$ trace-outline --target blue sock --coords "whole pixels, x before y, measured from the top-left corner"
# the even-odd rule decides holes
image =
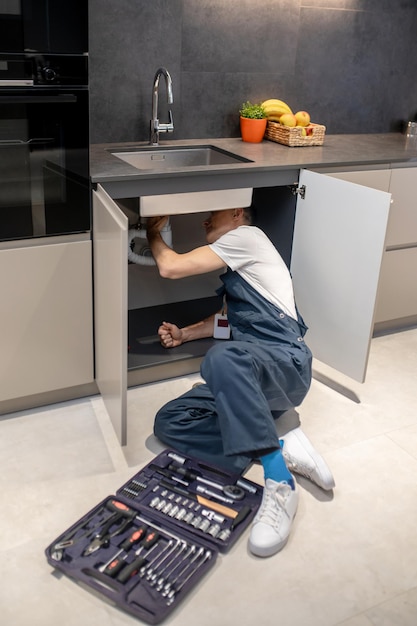
[[[293,478],[286,465],[284,458],[280,449],[278,449],[270,453],[261,457],[260,458],[264,471],[265,480],[269,478],[277,482],[287,482],[294,489],[295,487]]]

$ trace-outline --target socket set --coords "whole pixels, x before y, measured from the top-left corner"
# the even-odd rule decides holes
[[[147,623],[156,624],[163,620],[201,580],[214,565],[219,554],[227,552],[251,522],[261,502],[263,487],[242,477],[171,450],[166,449],[110,496],[96,506],[50,544],[45,552],[50,565],[109,599],[115,605]]]

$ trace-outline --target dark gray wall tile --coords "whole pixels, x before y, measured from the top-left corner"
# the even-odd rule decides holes
[[[417,106],[417,90],[411,81],[407,90],[402,73],[414,73],[417,69],[415,56],[410,56],[410,42],[414,39],[415,26],[408,22],[404,25],[400,19],[379,13],[345,11],[343,21],[332,11],[309,9],[302,10],[296,72],[298,83],[304,87],[296,90],[303,96],[302,107],[310,111],[313,118],[326,124],[328,131],[333,133],[360,132],[382,132],[393,130],[403,118],[407,120]]]
[[[90,22],[90,83],[91,105],[91,141],[96,142],[145,140],[149,135],[149,121],[151,117],[152,87],[155,71],[161,66],[167,66],[178,89],[180,82],[181,41],[181,18],[182,4],[181,0],[171,0],[167,2],[163,0],[117,0],[89,0]],[[161,101],[164,96],[164,86],[161,81]]]
[[[252,72],[256,73],[275,72],[278,64],[284,62],[287,67],[293,67],[295,59],[299,18],[299,3],[291,0],[281,0],[278,12],[276,0],[257,2],[250,0],[183,0],[182,63],[181,67],[182,71],[203,72]]]
[[[417,0],[266,0],[261,3],[248,0],[134,0],[89,0],[90,15],[91,123],[91,141],[96,142],[121,141],[144,141],[148,140],[153,75],[159,66],[165,65],[174,79],[174,138],[203,138],[239,135],[239,107],[245,99],[255,102],[274,97],[286,100],[292,108],[309,110],[314,121],[324,123],[330,133],[386,132],[399,129],[404,121],[417,115]],[[161,82],[161,120],[165,121],[164,87]]]
[[[239,124],[239,110],[244,101],[260,102],[281,93],[291,96],[292,90],[292,74],[269,75],[266,82],[264,74],[254,73],[231,73],[215,72],[202,74],[200,73],[188,72],[182,74],[181,93],[181,110],[179,134],[182,138],[209,137],[234,137],[240,135]]]

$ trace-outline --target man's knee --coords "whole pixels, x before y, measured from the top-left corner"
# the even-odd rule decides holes
[[[170,423],[172,426],[172,421],[170,418],[170,412],[167,407],[169,405],[165,405],[159,409],[155,416],[154,421],[154,433],[158,438],[163,439],[165,435],[169,433],[170,429]]]
[[[220,343],[212,347],[207,353],[201,365],[201,373],[204,379],[208,381],[213,374],[217,374],[227,375],[230,369],[234,369],[244,359],[248,359],[248,352],[240,346],[238,342],[231,341],[233,342]]]
[[[153,430],[154,434],[159,438],[163,432],[162,420],[160,418],[160,412],[158,412],[155,416]]]

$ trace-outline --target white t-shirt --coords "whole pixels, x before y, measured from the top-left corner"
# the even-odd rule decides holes
[[[231,269],[235,271],[255,289],[260,294],[293,318],[297,320],[292,282],[288,268],[279,253],[264,232],[255,226],[243,225],[224,234],[209,246]]]

